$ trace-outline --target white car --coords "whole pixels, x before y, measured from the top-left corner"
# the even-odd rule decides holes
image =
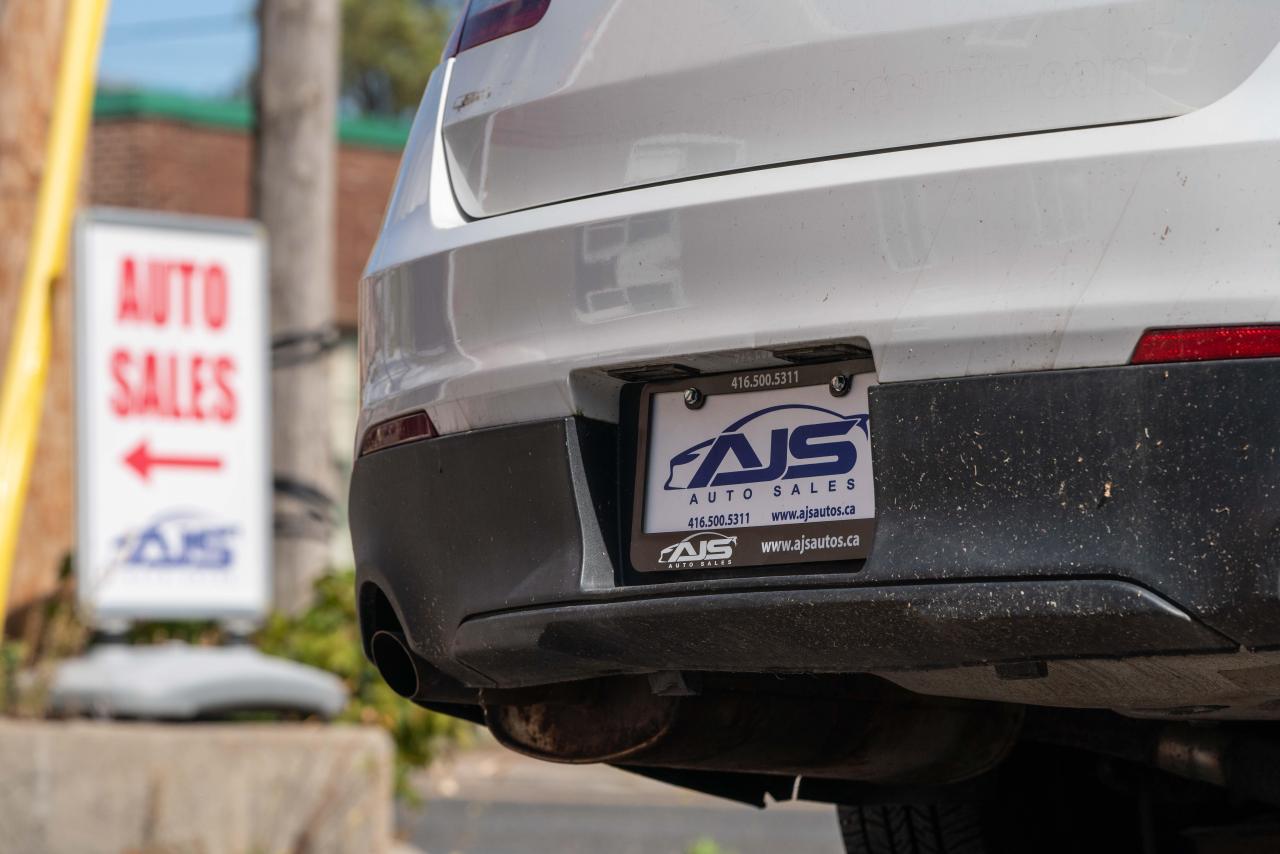
[[[1187,829],[1259,821],[1280,799],[1280,523],[1280,293],[1280,2],[1250,0],[473,0],[425,93],[360,294],[362,391],[351,509],[365,650],[394,689],[427,707],[483,722],[512,749],[558,762],[601,762],[750,803],[801,798],[837,803],[850,852],[1191,850]]]

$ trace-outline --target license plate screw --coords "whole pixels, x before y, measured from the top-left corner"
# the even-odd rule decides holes
[[[705,396],[699,389],[691,387],[685,390],[683,398],[687,408],[692,409],[700,409],[705,402]]]
[[[838,397],[843,396],[848,393],[851,387],[850,377],[847,375],[839,374],[832,377],[829,383],[829,390],[832,395]]]

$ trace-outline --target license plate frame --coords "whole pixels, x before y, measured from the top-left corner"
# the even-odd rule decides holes
[[[648,383],[640,390],[637,408],[629,553],[631,568],[641,574],[703,572],[737,574],[777,572],[778,568],[864,560],[870,553],[875,531],[874,476],[870,437],[869,391],[877,383],[871,359],[833,363],[790,365]],[[688,432],[696,438],[705,432],[710,438],[672,456],[671,448],[680,446]],[[802,522],[773,522],[778,512],[813,514]],[[847,463],[847,444],[854,448],[855,461],[847,472],[831,477]],[[678,501],[686,502],[687,524],[677,529]],[[692,387],[703,399],[692,408],[682,399]],[[843,394],[831,389],[835,377],[843,377],[850,387]],[[787,476],[802,470],[812,473],[825,466],[826,473],[814,476]],[[786,429],[785,453],[777,434]],[[759,478],[778,471],[780,475],[763,481]],[[784,498],[773,495],[775,487],[783,490]],[[714,507],[706,500],[715,492]],[[835,516],[817,515],[840,510]]]

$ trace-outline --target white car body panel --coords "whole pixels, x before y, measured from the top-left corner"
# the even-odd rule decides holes
[[[881,382],[1124,364],[1144,328],[1164,326],[1280,321],[1280,70],[1280,52],[1273,52],[1241,86],[1207,107],[1167,120],[946,145],[755,170],[619,192],[469,222],[451,190],[440,128],[453,60],[437,71],[424,98],[389,212],[361,288],[362,426],[424,407],[442,433],[572,415],[616,420],[616,397],[582,380],[582,372],[607,366],[672,361],[691,353],[767,348],[799,342],[855,338],[870,344]]]
[[[947,141],[1174,116],[1205,106],[1243,82],[1280,40],[1280,14],[1269,0],[776,0],[554,0],[541,23],[529,30],[467,50],[455,62],[444,114],[444,139],[458,198],[465,212],[477,218],[623,188],[772,164]]]

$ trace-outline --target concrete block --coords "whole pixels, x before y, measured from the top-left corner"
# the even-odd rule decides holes
[[[288,854],[378,854],[391,848],[393,812],[393,746],[385,732],[372,728],[294,724],[179,724],[19,721],[0,721],[0,852],[35,854]]]

